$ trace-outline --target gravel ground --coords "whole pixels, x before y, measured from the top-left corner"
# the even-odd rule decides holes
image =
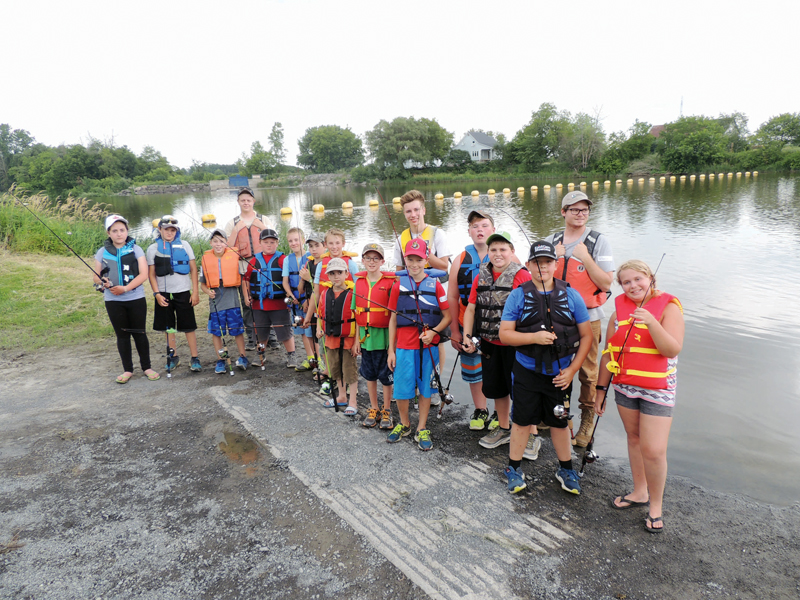
[[[360,414],[355,420],[322,408],[310,376],[282,368],[282,351],[269,354],[266,372],[254,367],[233,377],[191,373],[182,365],[170,381],[149,382],[138,375],[123,387],[112,382],[119,363],[112,343],[102,347],[58,352],[59,376],[52,375],[53,353],[5,357],[0,366],[4,390],[0,404],[0,594],[9,598],[660,598],[800,598],[800,504],[781,509],[710,491],[674,477],[667,484],[664,534],[656,536],[643,531],[644,510],[612,511],[608,500],[629,487],[629,477],[621,467],[601,462],[588,466],[581,497],[564,494],[553,479],[556,458],[547,439],[538,462],[524,462],[529,489],[519,497],[507,495],[500,471],[507,458],[507,446],[488,451],[476,445],[481,433],[467,431],[468,405],[449,406],[441,420],[430,420],[435,450],[422,454],[409,439],[397,445],[386,445],[383,432],[361,428],[367,394],[359,394]],[[211,365],[210,351],[200,357]]]

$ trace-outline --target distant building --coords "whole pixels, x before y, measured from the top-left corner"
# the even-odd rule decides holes
[[[466,151],[470,156],[471,160],[475,162],[485,162],[493,160],[497,158],[494,148],[497,142],[494,138],[481,132],[473,131],[469,131],[460,142],[453,147],[453,149]]]

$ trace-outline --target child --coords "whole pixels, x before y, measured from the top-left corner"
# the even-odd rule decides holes
[[[427,247],[424,240],[417,238],[408,241],[403,252],[408,272],[402,273],[390,296],[389,308],[394,311],[390,319],[389,334],[388,367],[399,376],[395,382],[394,393],[401,421],[388,436],[387,442],[395,444],[410,433],[409,401],[415,397],[415,388],[419,388],[419,418],[415,440],[422,451],[431,450],[433,446],[429,431],[426,426],[431,404],[431,377],[438,363],[438,354],[430,348],[439,342],[439,335],[449,324],[451,320],[446,294],[440,282],[423,270],[427,257]]]
[[[476,348],[472,341],[472,336],[481,337],[482,362],[486,367],[482,380],[482,396],[494,398],[495,414],[500,424],[478,442],[483,448],[495,448],[510,441],[511,436],[510,421],[512,374],[516,351],[514,347],[503,344],[499,339],[500,319],[509,294],[523,283],[531,280],[531,275],[522,265],[513,261],[514,247],[508,234],[496,233],[489,236],[487,240],[489,263],[481,264],[472,284],[468,303],[463,320],[467,353],[476,353]],[[535,436],[528,457],[533,460],[537,459],[541,440]]]
[[[222,229],[213,229],[210,241],[212,248],[204,253],[201,260],[202,274],[200,278],[202,291],[209,296],[209,319],[207,329],[212,336],[214,346],[219,358],[216,363],[215,373],[224,375],[229,359],[222,359],[224,345],[222,339],[226,332],[235,339],[240,354],[235,366],[245,370],[249,364],[245,354],[244,325],[241,309],[238,290],[241,284],[241,275],[239,271],[239,257],[228,246],[226,235]]]
[[[291,311],[294,323],[296,318],[300,318],[301,325],[294,327],[294,333],[301,336],[307,358],[299,365],[294,368],[298,371],[310,370],[310,363],[314,356],[311,326],[305,327],[301,324],[305,319],[307,305],[306,286],[301,283],[300,271],[307,263],[311,255],[302,251],[305,242],[303,230],[295,226],[287,232],[287,241],[292,252],[286,256],[283,266],[282,276],[283,286],[287,296],[291,301]]]
[[[380,412],[380,429],[392,429],[391,402],[393,386],[393,375],[388,366],[388,329],[391,313],[387,308],[396,278],[394,272],[381,272],[381,266],[385,263],[383,247],[375,242],[365,245],[361,256],[367,271],[356,273],[352,307],[355,312],[358,329],[355,344],[360,347],[361,361],[360,373],[367,382],[370,402],[370,407],[367,418],[361,423],[366,427],[374,427],[378,421],[378,410],[377,385],[379,379],[383,387],[383,408]]]
[[[278,250],[278,233],[273,229],[263,229],[259,235],[262,249],[249,262],[242,285],[246,304],[252,306],[256,341],[263,343],[269,334],[270,328],[274,328],[277,340],[283,343],[287,353],[286,368],[296,368],[295,345],[289,311],[284,301],[286,293],[283,287],[283,266],[286,256]]]
[[[312,232],[307,236],[307,241],[310,255],[307,260],[306,264],[299,269],[299,276],[303,281],[305,300],[302,305],[302,309],[305,315],[313,314],[310,322],[311,334],[310,338],[313,353],[309,359],[300,364],[295,370],[301,372],[313,369],[315,374],[320,373],[320,366],[324,367],[322,363],[322,357],[318,355],[316,344],[316,319],[313,315],[315,304],[311,304],[314,288],[314,282],[316,271],[321,263],[325,250],[323,233]]]
[[[352,309],[352,296],[353,282],[347,279],[349,275],[347,264],[340,258],[334,258],[327,263],[326,269],[328,281],[322,283],[322,292],[318,309],[319,320],[318,339],[324,337],[325,350],[329,376],[338,382],[338,397],[326,400],[325,407],[334,408],[334,402],[339,406],[346,406],[345,416],[355,416],[357,412],[357,387],[358,376],[355,358],[359,351],[355,336],[355,318]],[[345,385],[350,385],[349,394],[349,405]]]
[[[181,241],[177,218],[167,214],[160,219],[155,243],[149,246],[146,253],[149,279],[155,301],[153,330],[166,332],[167,345],[169,349],[165,368],[170,375],[180,363],[179,357],[175,354],[176,336],[168,330],[184,331],[191,353],[190,371],[199,373],[202,368],[199,360],[196,333],[196,323],[194,308],[199,302],[198,272],[192,247],[189,243]]]
[[[555,416],[554,409],[559,405],[563,406],[570,396],[573,378],[589,351],[592,333],[585,304],[578,293],[561,280],[554,280],[556,265],[555,248],[549,242],[539,241],[532,244],[527,264],[532,279],[511,292],[504,307],[499,333],[500,341],[517,348],[513,370],[513,388],[514,406],[509,454],[509,466],[504,469],[510,493],[516,493],[526,488],[520,462],[532,427],[542,422],[551,427],[551,437],[559,462],[556,478],[564,491],[578,495],[581,489],[577,474],[572,467],[570,434],[567,428],[567,420]]]

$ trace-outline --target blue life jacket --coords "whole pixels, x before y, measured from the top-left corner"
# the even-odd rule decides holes
[[[281,299],[286,297],[286,293],[282,285],[282,269],[278,261],[279,257],[284,255],[278,250],[267,263],[264,259],[264,255],[260,252],[255,255],[258,267],[252,271],[250,278],[250,291],[251,297],[256,298],[261,301],[267,298],[272,299]]]
[[[121,248],[116,248],[110,238],[107,238],[104,243],[104,250],[102,261],[104,266],[102,276],[107,276],[112,286],[122,286],[126,285],[135,279],[139,274],[138,260],[135,256],[134,249],[135,241],[132,237],[127,237],[125,245]]]
[[[414,326],[421,330],[420,321],[429,327],[433,328],[441,322],[442,312],[436,294],[436,287],[437,279],[446,275],[445,271],[434,269],[424,269],[426,276],[419,284],[410,278],[407,271],[403,270],[396,272],[398,279],[399,291],[397,307],[397,327],[404,327]]]
[[[458,292],[463,306],[467,306],[472,284],[476,275],[477,275],[481,264],[488,263],[489,259],[488,250],[482,261],[474,245],[468,245],[462,254],[460,266],[457,275]]]
[[[172,242],[167,242],[159,236],[156,241],[156,252],[154,260],[155,273],[157,277],[163,277],[174,274],[179,274],[186,275],[190,273],[190,258],[184,247],[183,243],[180,238],[180,231],[178,231]]]
[[[301,284],[301,279],[298,272],[306,265],[311,255],[307,253],[302,256],[299,265],[296,255],[293,253],[288,254],[286,259],[288,262],[288,278],[290,287],[295,297],[302,303],[306,298],[306,287]]]

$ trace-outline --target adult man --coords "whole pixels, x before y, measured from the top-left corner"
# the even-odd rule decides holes
[[[565,195],[562,201],[561,213],[565,220],[565,230],[549,236],[546,240],[554,245],[558,259],[556,267],[555,277],[567,281],[573,289],[579,292],[587,307],[592,331],[592,345],[579,373],[581,387],[579,399],[581,414],[581,424],[573,442],[574,446],[585,447],[590,440],[594,415],[595,388],[598,372],[598,349],[601,337],[601,319],[605,316],[602,307],[608,298],[610,288],[614,278],[614,265],[611,246],[606,236],[590,229],[586,226],[593,203],[584,192],[574,191]]]
[[[239,190],[237,199],[240,209],[240,215],[230,220],[225,226],[224,230],[228,239],[228,245],[240,255],[239,269],[242,276],[247,271],[248,261],[256,254],[262,250],[259,235],[262,230],[275,228],[268,217],[254,212],[254,193],[248,186]],[[242,314],[247,334],[246,350],[255,350],[255,342],[252,309],[245,304],[242,289],[239,290],[242,309]],[[269,346],[274,349],[278,347],[274,331],[270,329]]]

